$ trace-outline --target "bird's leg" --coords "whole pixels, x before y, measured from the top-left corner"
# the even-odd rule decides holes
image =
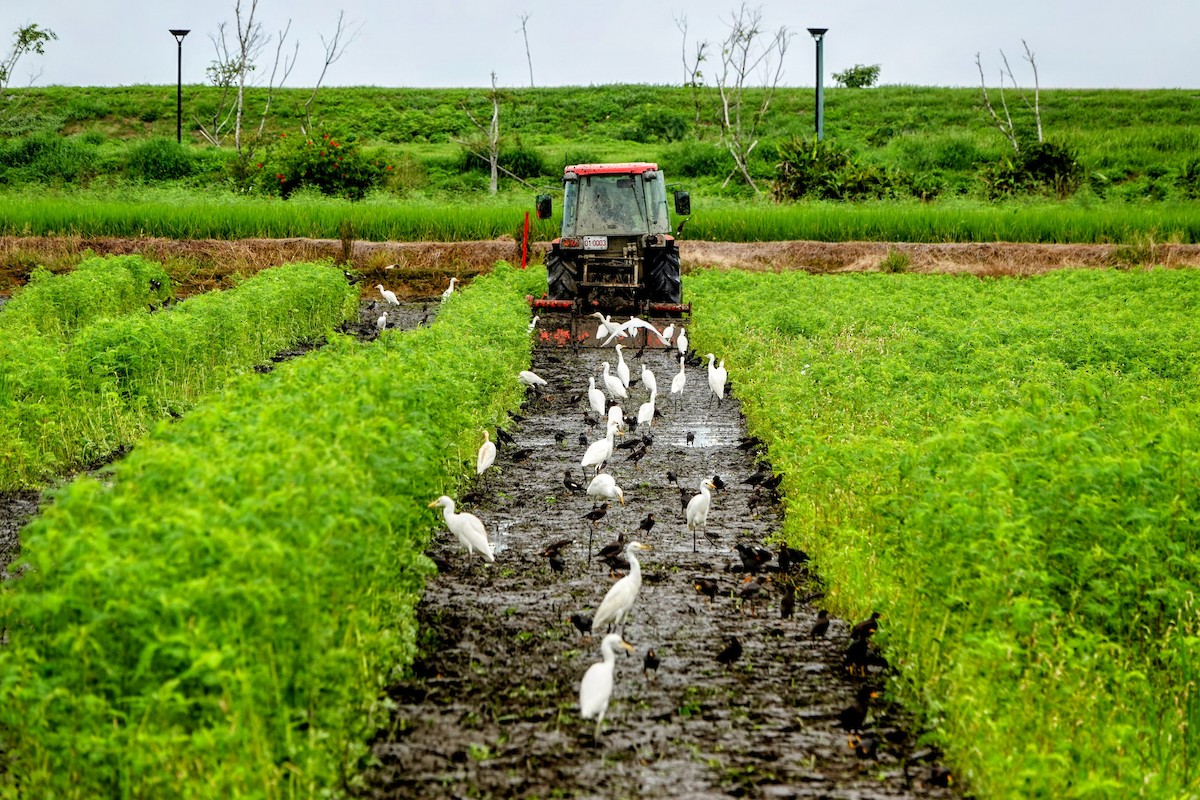
[[[593,538],[594,526],[589,526],[588,556],[588,564],[590,565],[592,550]]]

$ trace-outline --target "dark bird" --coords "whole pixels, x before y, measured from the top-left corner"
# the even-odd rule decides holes
[[[569,621],[574,625],[581,635],[590,635],[592,630],[592,617],[579,613],[575,613],[570,616]]]
[[[678,485],[678,480],[677,475],[674,471],[668,470],[666,474],[666,477],[669,483],[672,483]]]
[[[810,558],[805,551],[793,548],[787,545],[782,545],[778,556],[779,568],[781,572],[789,572],[793,566],[801,566],[809,562]]]
[[[686,442],[688,446],[693,446],[695,438],[695,433],[692,431],[687,431],[686,436]]]
[[[768,471],[759,471],[749,477],[741,482],[744,485],[759,486],[762,482],[772,476]]]
[[[662,660],[656,654],[654,648],[650,648],[644,657],[643,662],[643,674],[649,678],[654,677],[649,674],[653,672],[655,676]]]
[[[595,524],[599,522],[606,514],[608,509],[608,502],[602,502],[599,506],[594,508],[583,516],[583,518],[588,520]]]
[[[780,603],[780,613],[782,619],[788,619],[793,617],[795,608],[795,585],[785,585],[783,596]]]
[[[877,751],[879,743],[879,739],[872,735],[861,736],[852,733],[848,738],[848,745],[855,753],[860,760],[877,760]]]
[[[740,603],[747,604],[754,615],[757,615],[755,602],[761,598],[767,579],[756,576],[747,576],[738,592],[738,598]]]
[[[930,769],[928,780],[929,786],[940,787],[949,787],[953,782],[953,777],[949,769],[942,765],[933,765]]]
[[[855,700],[851,705],[841,711],[838,716],[839,723],[845,731],[860,731],[865,722],[868,711],[869,700],[879,695],[869,686],[864,685],[859,687]]]
[[[686,512],[687,507],[693,495],[693,491],[683,486],[679,487],[679,491],[681,506],[681,511]]]
[[[567,434],[562,431],[556,430],[553,435],[555,441],[557,445],[561,446],[564,442],[566,438]]]
[[[585,412],[583,418],[584,423],[590,428],[594,428],[597,423],[597,419],[589,414]]]
[[[647,534],[649,534],[655,523],[655,518],[653,513],[648,513],[646,517],[639,523],[639,530]]]
[[[525,421],[526,417],[516,413],[510,413],[510,418],[515,422],[520,423]]]
[[[844,653],[843,662],[848,672],[853,675],[866,675],[870,667],[876,666],[887,669],[887,662],[871,644],[868,638],[852,640]]]
[[[810,631],[810,638],[823,638],[826,634],[828,630],[830,622],[827,610],[819,609],[817,618]]]
[[[748,509],[753,510],[760,505],[769,502],[769,499],[761,486],[755,486],[750,496],[747,500],[747,505]]]
[[[619,450],[630,450],[636,448],[644,447],[645,446],[643,442],[640,438],[632,438],[615,445],[614,444],[614,449]]]
[[[706,578],[693,578],[693,585],[694,589],[707,597],[709,601],[713,601],[719,589],[719,584],[714,580]]]
[[[543,556],[550,557],[560,554],[563,549],[573,543],[574,539],[562,539],[554,542],[547,546],[543,553]]]
[[[764,548],[753,546],[738,542],[735,546],[743,565],[743,571],[753,574],[759,571],[775,557],[772,552]]]
[[[515,438],[501,428],[497,426],[496,433],[497,441],[507,445],[515,445],[516,443]]]
[[[763,480],[762,485],[765,489],[774,491],[778,488],[784,477],[784,473],[780,473],[779,475]]]
[[[533,453],[532,448],[524,448],[513,451],[510,455],[511,462],[518,463],[528,461]]]
[[[589,445],[589,441],[586,434],[581,432],[578,437],[578,442],[580,446],[585,446],[585,447]]]
[[[648,453],[648,449],[643,444],[630,453],[625,460],[628,462],[633,462],[635,469],[642,458]]]
[[[712,482],[714,486],[718,491],[722,491],[726,488],[726,484],[719,475],[712,475]]]
[[[561,573],[565,570],[566,564],[560,553],[556,552],[549,555],[549,565],[553,572],[557,573]]]
[[[718,662],[729,667],[740,658],[743,652],[742,644],[736,636],[730,636],[728,645],[718,654],[716,658]]]
[[[852,640],[865,640],[870,638],[878,629],[878,621],[881,616],[881,612],[875,611],[870,618],[856,624],[851,631],[850,635]]]
[[[749,436],[742,438],[737,446],[738,450],[746,451],[754,449],[763,443],[757,437]]]
[[[624,549],[626,544],[623,532],[618,534],[618,537],[616,541],[600,549],[597,555],[600,560],[605,561],[621,554]]]
[[[586,491],[584,486],[578,482],[573,478],[571,470],[564,470],[564,486],[573,493],[583,493]]]

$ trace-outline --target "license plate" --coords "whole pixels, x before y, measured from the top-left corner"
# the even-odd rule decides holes
[[[608,246],[607,236],[584,236],[582,242],[583,249],[588,250],[606,250]]]

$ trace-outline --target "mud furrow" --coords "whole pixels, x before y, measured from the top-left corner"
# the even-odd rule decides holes
[[[606,468],[624,489],[626,506],[614,505],[595,527],[581,517],[593,508],[592,499],[566,490],[564,470],[586,485],[579,462],[586,448],[603,430],[586,426],[588,376],[599,376],[603,359],[616,363],[613,350],[537,350],[532,367],[551,384],[545,392],[529,395],[522,420],[507,431],[515,436],[461,507],[482,517],[496,546],[496,564],[471,561],[441,523],[431,554],[444,568],[429,584],[419,610],[423,646],[411,677],[389,690],[396,705],[392,728],[373,745],[379,763],[366,774],[370,797],[820,797],[835,798],[950,797],[927,749],[918,749],[911,723],[888,704],[875,701],[860,736],[879,741],[875,758],[860,758],[851,748],[838,715],[854,701],[859,686],[883,687],[878,667],[865,677],[849,676],[842,663],[850,625],[835,619],[825,637],[811,638],[817,606],[799,601],[791,619],[781,616],[782,587],[792,584],[799,599],[819,595],[819,585],[803,569],[781,572],[774,561],[757,603],[736,598],[746,576],[734,543],[760,545],[778,529],[780,508],[742,480],[757,472],[756,452],[737,448],[746,433],[736,398],[711,403],[706,366],[689,367],[682,408],[674,408],[667,391],[679,364],[666,349],[647,349],[643,360],[657,375],[661,396],[651,444],[640,462],[627,461],[629,450],[617,450]],[[617,658],[616,685],[599,743],[593,740],[594,725],[578,716],[578,683],[589,665],[599,660],[599,638],[581,635],[568,619],[573,612],[592,613],[613,581],[609,568],[588,553],[590,531],[593,552],[623,533],[654,547],[642,554],[644,584],[624,633],[637,655]],[[686,528],[679,487],[668,479],[672,471],[691,497],[703,479],[719,474],[727,488],[714,494],[707,530],[695,549]],[[549,543],[571,537],[561,573],[542,554]],[[739,638],[744,653],[729,667],[716,660],[731,635]],[[693,587],[697,576],[717,580],[720,591],[712,602]],[[632,417],[648,393],[636,382],[624,409]],[[651,646],[662,661],[656,673],[643,674],[643,657]],[[657,518],[649,535],[637,529],[649,511]],[[642,363],[626,351],[635,381]]]

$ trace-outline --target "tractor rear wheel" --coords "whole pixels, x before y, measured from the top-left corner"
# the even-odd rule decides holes
[[[647,290],[651,301],[677,304],[682,302],[680,256],[678,250],[672,247],[663,251],[655,258],[651,259],[647,277]]]
[[[545,263],[547,272],[548,296],[550,300],[575,300],[578,295],[577,275],[574,264],[564,260],[559,253],[552,250],[546,254]]]

